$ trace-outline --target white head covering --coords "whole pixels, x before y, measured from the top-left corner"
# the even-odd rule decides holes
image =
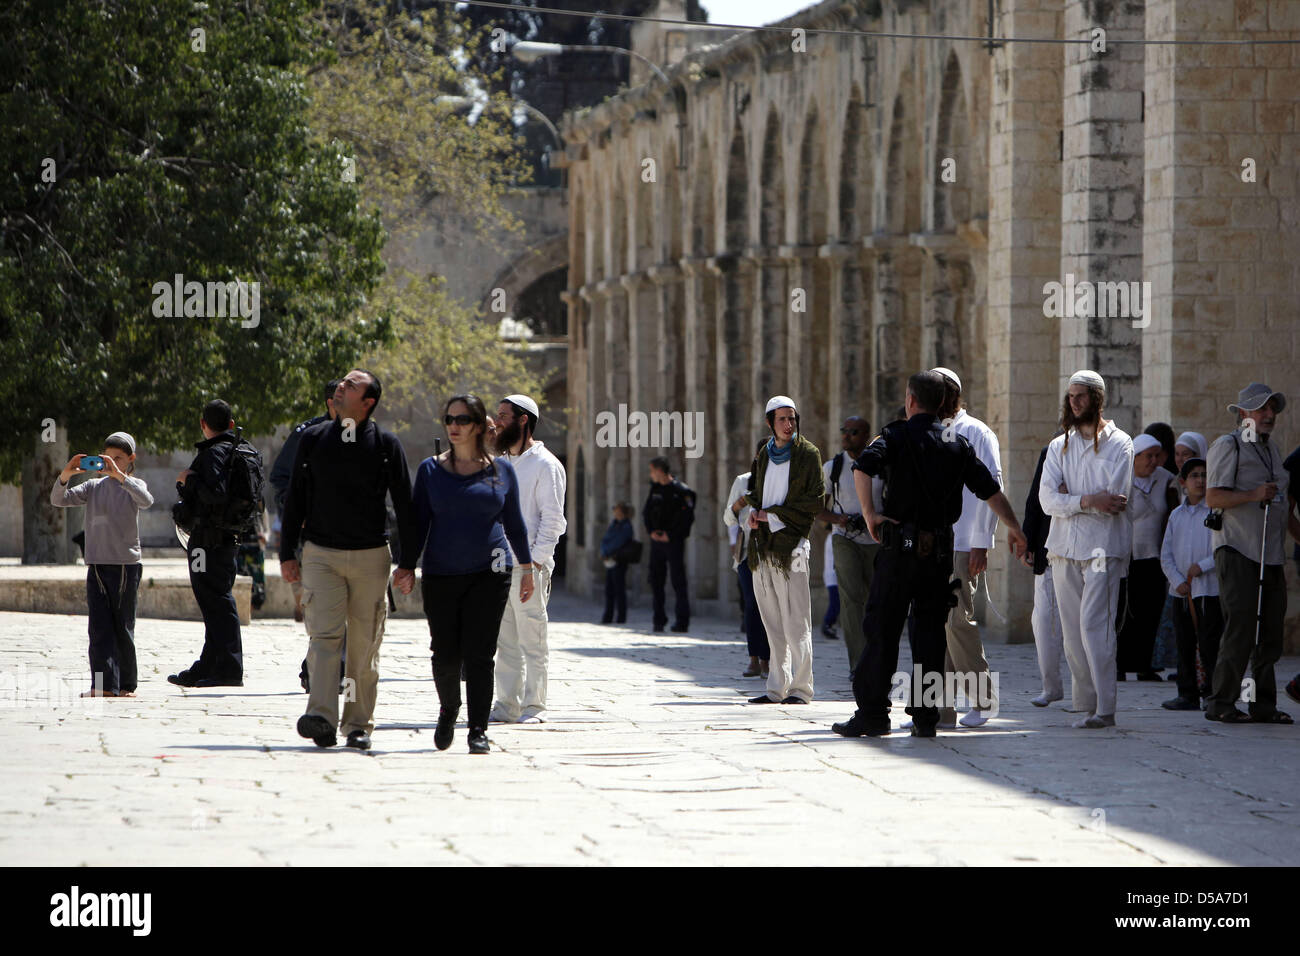
[[[1082,369],[1075,372],[1069,380],[1068,385],[1072,385],[1079,384],[1100,389],[1104,394],[1106,390],[1104,380],[1099,374],[1094,371],[1086,369]]]
[[[1152,448],[1159,448],[1162,444],[1153,436],[1145,433],[1135,437],[1132,442],[1134,456]]]
[[[1194,451],[1194,457],[1202,459],[1206,458],[1207,448],[1207,443],[1205,438],[1202,434],[1195,432],[1189,431],[1181,434],[1177,437],[1175,445],[1182,445]]]
[[[937,373],[951,381],[957,388],[960,391],[962,387],[960,379],[956,373],[944,367],[937,367],[930,370]]]
[[[518,394],[513,394],[505,397],[502,401],[508,402],[517,405],[533,416],[534,422],[539,419],[539,410],[535,401],[526,395]]]
[[[770,413],[779,408],[788,407],[794,409],[797,415],[798,410],[793,399],[783,395],[778,395],[773,397],[766,403],[765,414]]]
[[[111,434],[106,441],[118,440],[121,441],[129,446],[129,454],[135,454],[136,447],[136,443],[133,437],[129,434],[123,431],[118,431]]]

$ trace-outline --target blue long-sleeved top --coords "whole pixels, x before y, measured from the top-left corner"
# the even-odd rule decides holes
[[[609,557],[633,539],[634,535],[633,529],[630,521],[624,520],[613,520],[602,537],[600,552],[602,558]]]
[[[460,575],[490,570],[503,571],[511,567],[510,547],[522,563],[531,563],[527,531],[522,515],[516,474],[512,466],[502,459],[496,459],[493,466],[470,475],[457,475],[441,467],[432,457],[424,460],[418,469],[413,495],[416,524],[416,548],[423,548],[422,566],[424,575]]]

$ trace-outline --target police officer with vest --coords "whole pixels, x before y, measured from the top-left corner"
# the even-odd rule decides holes
[[[927,370],[909,378],[905,408],[906,419],[891,423],[867,447],[853,465],[857,491],[872,537],[881,543],[864,617],[866,648],[854,676],[853,687],[858,709],[850,720],[832,726],[842,737],[881,736],[891,733],[889,692],[894,685],[901,633],[911,608],[915,618],[910,705],[905,710],[913,719],[912,736],[934,737],[938,720],[946,650],[945,622],[957,598],[953,578],[953,526],[961,514],[963,485],[987,503],[1007,527],[1010,546],[1018,558],[1027,542],[1009,502],[966,438],[944,429],[936,414],[946,395],[942,376]],[[872,476],[885,479],[883,515],[875,510],[870,487]]]

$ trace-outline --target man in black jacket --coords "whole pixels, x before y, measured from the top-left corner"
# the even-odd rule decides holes
[[[189,668],[168,676],[168,682],[187,687],[242,686],[243,669],[240,621],[232,591],[236,572],[237,536],[233,531],[217,526],[228,496],[230,464],[236,441],[230,405],[217,398],[205,404],[199,424],[205,439],[194,446],[199,451],[188,469],[181,472],[177,480],[178,501],[172,512],[179,526],[192,528],[187,547],[191,585],[205,624],[204,645],[199,659]]]
[[[338,670],[345,630],[347,634],[344,705],[341,725],[350,747],[369,750],[378,680],[377,660],[387,614],[387,590],[391,561],[385,500],[390,494],[398,525],[397,565],[392,581],[404,594],[412,590],[418,554],[409,470],[400,441],[373,421],[372,414],[382,392],[376,375],[356,368],[341,380],[334,400],[336,420],[315,425],[302,432],[283,514],[280,553],[282,576],[290,583],[302,577],[304,617],[310,639],[308,658],[310,693],[307,711],[297,722],[298,733],[323,747],[334,746],[339,723],[338,696],[332,677]],[[301,569],[294,552],[300,539],[303,543]]]
[[[690,612],[684,556],[685,542],[693,523],[696,495],[688,486],[673,477],[667,457],[653,458],[649,464],[651,488],[643,510],[644,525],[650,538],[650,577],[653,596],[653,630],[661,633],[667,621],[665,579],[670,572],[676,601],[675,607],[676,619],[672,627],[673,632],[688,631]]]
[[[1064,697],[1061,669],[1063,650],[1063,632],[1053,584],[1051,566],[1047,559],[1046,542],[1052,518],[1043,511],[1039,498],[1039,488],[1048,447],[1041,451],[1026,501],[1023,530],[1028,541],[1027,549],[1021,560],[1035,575],[1032,624],[1042,682],[1042,692],[1030,701],[1034,705],[1042,708]]]

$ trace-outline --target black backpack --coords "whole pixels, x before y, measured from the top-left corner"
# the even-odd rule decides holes
[[[261,455],[253,445],[242,437],[242,428],[237,428],[234,441],[226,465],[226,478],[227,494],[224,504],[213,512],[211,523],[214,527],[239,534],[255,529],[257,519],[263,508],[263,492],[265,481],[265,470]]]

